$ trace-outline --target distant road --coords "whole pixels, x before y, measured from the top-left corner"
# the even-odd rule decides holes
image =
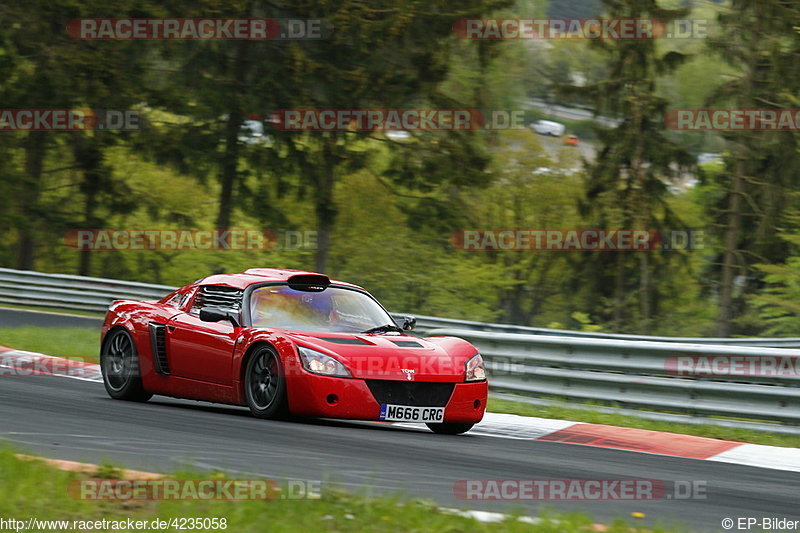
[[[613,127],[618,125],[621,121],[617,119],[600,116],[596,116],[593,112],[579,108],[574,108],[548,103],[540,99],[531,99],[527,101],[528,106],[544,112],[550,116],[564,120],[591,120],[607,127]]]
[[[594,145],[582,139],[578,147],[570,147],[565,145],[562,138],[557,138],[540,135],[539,138],[542,146],[551,158],[558,159],[558,153],[563,150],[567,153],[575,152],[590,162],[595,160],[596,151]],[[571,168],[576,171],[581,169],[583,166],[581,161],[577,160]]]

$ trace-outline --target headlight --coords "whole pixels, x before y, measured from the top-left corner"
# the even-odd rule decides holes
[[[466,366],[466,381],[481,381],[486,379],[486,375],[484,363],[481,354],[477,354],[467,361]]]
[[[305,370],[317,374],[344,377],[351,377],[349,371],[338,361],[332,357],[317,351],[302,346],[298,346],[298,350],[302,364]]]

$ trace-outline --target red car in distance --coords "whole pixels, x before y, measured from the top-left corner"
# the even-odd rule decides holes
[[[100,362],[105,387],[111,398],[146,402],[153,394],[245,406],[258,418],[278,418],[290,415],[342,419],[425,423],[434,433],[461,434],[483,418],[488,391],[484,363],[476,348],[464,340],[451,337],[418,338],[404,334],[414,326],[414,317],[406,317],[400,325],[364,288],[333,280],[322,274],[292,270],[257,268],[242,273],[213,275],[184,286],[156,302],[120,300],[111,304],[103,325]]]

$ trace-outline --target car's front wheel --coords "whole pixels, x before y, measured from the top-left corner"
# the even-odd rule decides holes
[[[285,417],[288,413],[288,408],[286,396],[286,382],[283,370],[283,366],[277,353],[271,348],[267,346],[262,346],[257,348],[246,363],[244,382],[246,402],[253,415],[259,418],[271,419]]]
[[[429,429],[438,434],[456,435],[464,433],[470,430],[475,425],[472,423],[428,423],[427,425]]]
[[[138,354],[134,341],[128,332],[123,329],[115,329],[106,338],[101,351],[100,360],[101,371],[105,388],[111,398],[117,399],[142,402],[150,399],[153,395],[144,389],[141,378]]]

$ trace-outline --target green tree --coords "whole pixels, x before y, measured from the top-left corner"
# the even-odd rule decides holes
[[[758,292],[750,296],[750,302],[757,310],[760,319],[766,326],[765,334],[781,336],[797,336],[800,331],[800,252],[800,213],[793,211],[784,217],[785,228],[779,235],[789,246],[791,251],[785,262],[777,264],[757,264],[753,266],[763,275],[763,281],[768,285]]]
[[[399,3],[394,0],[384,0],[367,5],[342,1],[319,5],[315,2],[294,2],[291,13],[298,18],[322,18],[336,29],[326,40],[290,43],[292,60],[281,73],[283,83],[292,89],[292,97],[280,103],[283,109],[305,108],[345,109],[422,107],[453,104],[436,93],[438,85],[446,77],[449,67],[449,50],[455,39],[452,34],[452,24],[460,18],[476,17],[511,3],[506,0],[472,0],[455,5],[443,0],[422,5]],[[313,199],[318,235],[317,270],[327,270],[331,242],[331,234],[339,209],[334,200],[335,185],[343,176],[368,166],[369,158],[364,142],[370,132],[306,132],[276,137],[288,146],[286,156],[293,164],[304,188],[309,190]],[[435,181],[443,177],[442,172],[414,178]],[[454,135],[441,142],[454,144],[468,137]]]
[[[576,192],[580,187],[583,174],[574,172],[574,167],[579,164],[572,148],[562,148],[552,159],[545,154],[539,142],[540,137],[528,130],[512,130],[499,135],[488,170],[491,180],[490,185],[484,188],[473,188],[462,192],[461,201],[467,224],[461,229],[518,229],[525,230],[562,229],[579,227],[580,218],[576,206]],[[501,290],[498,298],[503,322],[528,325],[570,320],[570,305],[575,304],[570,287],[575,266],[572,252],[525,250],[514,250],[462,252],[469,256],[476,256],[492,267],[493,271],[508,282]]]
[[[710,207],[719,224],[722,246],[719,271],[717,335],[724,336],[743,331],[744,324],[737,326],[735,321],[747,314],[747,295],[759,287],[753,264],[781,262],[786,257],[787,245],[779,238],[776,228],[790,201],[786,191],[797,189],[800,164],[796,132],[761,132],[736,131],[724,133],[730,153],[720,182],[727,194],[718,203]],[[795,29],[800,23],[800,7],[797,3],[774,0],[733,0],[728,11],[720,14],[721,35],[709,42],[710,48],[738,71],[738,75],[720,86],[712,97],[712,103],[740,109],[793,109],[797,103],[797,88],[800,84],[800,48]]]
[[[563,94],[582,98],[591,103],[602,114],[620,117],[621,123],[615,128],[598,130],[600,145],[595,162],[588,165],[588,176],[581,205],[583,216],[596,227],[607,228],[662,229],[679,224],[666,201],[669,195],[668,180],[676,175],[691,162],[687,153],[667,139],[663,123],[668,102],[658,94],[657,79],[675,70],[686,58],[676,51],[660,52],[653,39],[641,40],[593,40],[590,44],[604,54],[607,68],[606,79],[578,87],[562,87]],[[591,285],[592,298],[603,306],[594,310],[603,321],[610,320],[617,331],[634,324],[639,331],[646,332],[651,328],[659,297],[654,279],[658,272],[665,270],[672,256],[643,252],[634,254],[586,254],[583,270]],[[656,0],[603,0],[606,16],[613,18],[656,19],[668,23],[686,15],[686,9],[662,9]]]
[[[8,75],[0,88],[7,108],[63,109],[94,108],[126,110],[141,98],[141,75],[146,51],[140,43],[80,41],[69,36],[65,28],[69,20],[85,16],[96,16],[107,13],[117,17],[126,15],[117,6],[103,0],[80,4],[67,0],[52,2],[35,1],[1,6],[0,17],[16,22],[5,27],[0,33],[3,39],[3,67]],[[75,132],[33,132],[14,134],[24,154],[24,164],[19,181],[12,190],[18,203],[16,222],[18,238],[17,267],[30,270],[35,265],[37,241],[52,240],[52,233],[68,226],[95,227],[102,224],[101,212],[123,209],[131,204],[125,198],[125,184],[111,180],[103,151],[121,138],[112,132],[79,131]],[[47,182],[72,169],[80,169],[82,178],[65,188],[64,195],[76,190],[80,193],[81,208],[77,214],[68,206],[43,203],[43,194],[47,189]],[[88,275],[90,253],[82,254],[79,273]],[[48,168],[48,155],[55,151],[59,160],[52,168]],[[127,6],[134,12],[142,14],[141,6]]]

